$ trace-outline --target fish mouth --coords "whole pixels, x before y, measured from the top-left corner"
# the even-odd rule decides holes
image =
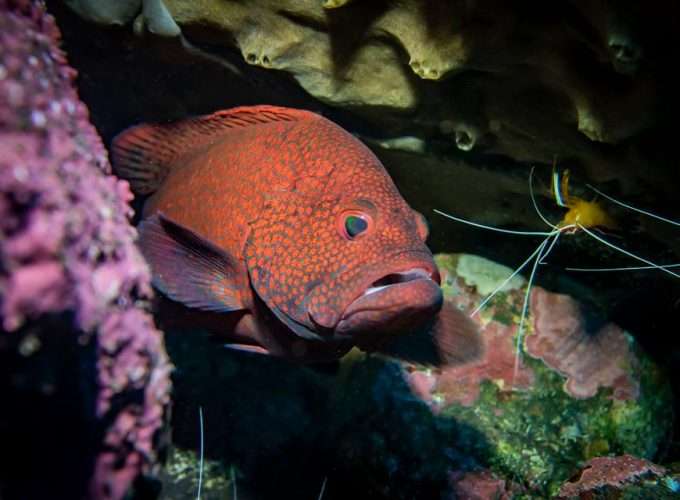
[[[362,297],[379,292],[389,286],[410,282],[419,279],[427,279],[434,280],[433,273],[429,272],[422,268],[414,268],[406,271],[391,273],[375,281],[365,290],[360,297]]]
[[[378,333],[397,333],[420,325],[430,318],[441,308],[443,297],[439,284],[440,278],[436,268],[413,267],[405,270],[386,274],[368,283],[360,295],[349,304],[340,317],[334,331],[336,335],[342,337],[359,334],[366,332],[372,335]]]

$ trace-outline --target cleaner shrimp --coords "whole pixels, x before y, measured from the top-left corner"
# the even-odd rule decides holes
[[[559,173],[554,162],[550,189],[555,202],[558,206],[567,210],[559,223],[553,223],[541,212],[534,194],[533,180],[534,168],[532,167],[529,176],[529,192],[534,209],[541,220],[549,227],[549,231],[521,231],[499,228],[482,224],[455,216],[435,208],[434,212],[449,219],[475,227],[507,234],[526,236],[540,236],[544,238],[534,251],[499,285],[481,301],[479,305],[470,313],[470,318],[479,313],[493,297],[524,269],[531,264],[516,337],[514,375],[518,372],[522,344],[528,310],[530,294],[537,272],[539,264],[543,264],[563,234],[568,235],[580,232],[603,245],[646,265],[633,267],[589,268],[566,267],[570,271],[591,271],[595,272],[655,269],[680,279],[680,275],[670,269],[680,267],[680,264],[661,265],[618,246],[595,232],[605,229],[617,229],[616,223],[597,200],[588,201],[569,193],[569,169]],[[680,226],[680,223],[628,204],[608,195],[589,184],[585,184],[587,188],[611,203],[669,224]]]

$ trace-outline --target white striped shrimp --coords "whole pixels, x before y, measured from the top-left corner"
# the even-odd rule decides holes
[[[584,233],[599,243],[624,255],[645,264],[645,266],[601,268],[582,268],[570,267],[565,269],[576,271],[617,271],[647,269],[659,270],[676,278],[680,278],[679,274],[670,269],[679,268],[680,264],[660,265],[618,246],[598,234],[593,230],[606,228],[614,229],[618,226],[597,201],[588,201],[569,194],[569,170],[559,173],[553,164],[551,183],[551,191],[557,205],[568,210],[559,223],[550,222],[540,210],[533,191],[533,167],[529,176],[529,190],[532,203],[537,214],[544,223],[549,227],[549,231],[519,231],[497,228],[458,217],[435,209],[436,213],[453,220],[472,226],[502,233],[526,236],[540,236],[544,238],[531,255],[519,266],[470,313],[471,318],[477,313],[513,278],[529,265],[533,263],[528,280],[517,333],[514,375],[518,371],[530,293],[539,264],[543,263],[555,246],[562,234]],[[588,189],[610,202],[625,208],[670,224],[680,226],[680,223],[638,208],[620,201],[587,184]]]

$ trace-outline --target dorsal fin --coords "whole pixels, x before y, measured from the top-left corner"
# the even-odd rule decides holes
[[[240,128],[275,122],[288,122],[314,118],[319,116],[309,111],[266,105],[240,107],[218,111],[212,114],[187,119],[167,124],[143,124],[129,128],[115,137],[111,147],[112,164],[117,175],[129,181],[134,192],[140,194],[148,194],[154,192],[163,181],[172,166],[181,162],[182,158],[187,157],[216,142],[231,129]]]

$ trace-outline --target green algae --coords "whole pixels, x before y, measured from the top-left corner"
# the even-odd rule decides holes
[[[611,391],[602,389],[595,397],[584,400],[574,399],[563,391],[564,378],[546,367],[540,361],[525,360],[534,371],[536,379],[533,387],[528,391],[503,392],[494,384],[488,381],[483,383],[479,399],[473,407],[465,407],[455,403],[444,410],[443,415],[464,422],[482,434],[491,445],[480,458],[489,464],[494,471],[527,485],[537,494],[554,495],[562,484],[588,459],[598,455],[627,453],[649,458],[653,457],[670,424],[670,414],[659,407],[666,398],[641,398],[637,401],[620,402],[611,399]],[[648,377],[643,377],[641,390],[646,393],[663,395],[667,388],[649,385]]]
[[[194,498],[198,490],[200,466],[200,458],[196,452],[175,447],[170,453],[164,470],[162,474],[164,482],[163,498],[167,500],[182,500],[186,498]],[[229,500],[233,498],[232,492],[233,490],[230,471],[222,462],[214,460],[204,459],[201,488],[201,499],[206,500]]]

